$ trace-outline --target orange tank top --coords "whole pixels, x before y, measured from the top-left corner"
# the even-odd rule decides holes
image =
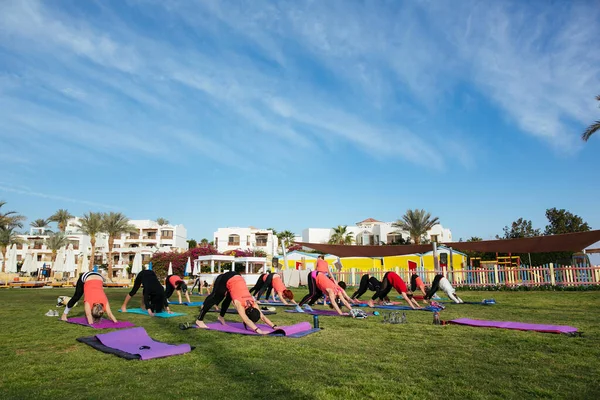
[[[254,299],[250,293],[248,289],[247,285],[243,277],[239,275],[236,275],[229,279],[226,284],[227,289],[230,296],[232,300],[236,300],[243,304],[249,301],[254,305]]]
[[[272,279],[272,285],[273,289],[278,293],[282,293],[285,289],[286,291],[286,287],[282,281],[282,280],[280,276],[281,275],[275,274]]]
[[[182,280],[179,276],[175,275],[174,275],[169,278],[169,280],[170,284],[175,287],[176,287],[177,283]]]
[[[105,309],[108,301],[103,289],[103,281],[95,279],[93,280],[89,280],[84,283],[84,302],[87,303],[91,306],[95,304],[102,304]]]
[[[421,290],[424,294],[426,292],[424,284],[421,278],[419,277],[417,277],[415,281],[417,288]]]
[[[328,273],[329,271],[328,263],[324,260],[320,259],[318,259],[316,263],[316,267],[315,270],[319,272]]]
[[[331,289],[337,292],[337,285],[330,279],[324,274],[317,274],[316,280],[316,284],[320,291],[321,290],[324,294],[326,291],[326,289]]]

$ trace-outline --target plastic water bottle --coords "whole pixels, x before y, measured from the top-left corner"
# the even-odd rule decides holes
[[[313,327],[316,329],[320,328],[319,327],[319,322],[318,315],[313,315]]]
[[[439,316],[439,312],[435,311],[433,315],[433,324],[435,325],[439,325],[441,324]]]

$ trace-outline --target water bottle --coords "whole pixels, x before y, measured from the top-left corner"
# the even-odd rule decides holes
[[[313,327],[316,329],[320,328],[319,327],[319,322],[318,315],[313,315]]]
[[[406,315],[403,311],[402,316],[402,323],[407,323]]]
[[[433,324],[436,325],[440,325],[440,323],[439,312],[435,311],[433,315]]]

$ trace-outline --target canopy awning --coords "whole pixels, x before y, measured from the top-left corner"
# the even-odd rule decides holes
[[[455,242],[441,243],[441,245],[462,251],[470,251],[500,253],[543,253],[548,252],[571,251],[575,252],[580,251],[594,243],[600,241],[600,230],[592,231],[526,238],[512,239],[489,240],[473,242]],[[375,246],[335,245],[299,242],[294,243],[325,253],[333,254],[339,257],[378,257],[395,256],[427,252],[432,250],[432,244],[418,245],[379,245]]]

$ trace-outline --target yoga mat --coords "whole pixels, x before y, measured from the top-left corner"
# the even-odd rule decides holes
[[[204,302],[200,301],[198,302],[185,302],[181,303],[181,304],[176,302],[174,303],[169,302],[169,305],[174,305],[191,306],[202,306]]]
[[[262,311],[263,315],[273,315],[277,313],[275,311],[263,310],[261,307],[261,313]],[[235,308],[230,308],[225,312],[228,314],[238,314]],[[219,312],[221,311],[217,311],[213,308],[212,308],[207,312]]]
[[[534,331],[548,333],[552,333],[575,334],[578,330],[577,328],[569,326],[537,324],[503,321],[478,320],[466,318],[462,318],[448,321],[448,323],[478,327],[496,328],[529,331]]]
[[[170,314],[168,312],[164,311],[160,313],[155,313],[155,316],[161,318],[169,318],[188,315],[185,313],[178,313],[174,312]],[[132,309],[127,309],[127,313],[131,313],[145,315],[149,315],[147,311],[140,308],[130,308]],[[118,311],[121,312],[121,310]]]
[[[278,326],[275,330],[264,324],[256,324],[260,329],[268,333],[269,336],[283,336],[293,338],[303,337],[321,330],[318,328],[312,328],[309,322],[302,322],[297,324],[288,326]],[[225,325],[218,322],[207,324],[209,330],[214,330],[228,333],[248,335],[260,335],[254,331],[245,329],[243,323],[236,322]]]
[[[424,307],[420,309],[414,309],[409,306],[395,305],[385,306],[381,306],[377,305],[373,307],[379,309],[393,310],[414,311],[425,311],[429,312],[442,311],[442,309],[435,307],[430,306]]]
[[[273,307],[282,306],[286,306],[295,307],[295,305],[290,303],[287,304],[287,305],[281,302],[259,302],[261,303],[257,303],[261,306],[275,306]]]
[[[153,340],[141,326],[136,328],[121,330],[105,334],[100,334],[95,336],[98,342],[107,348],[119,351],[110,353],[119,355],[119,352],[126,353],[139,356],[139,359],[146,360],[184,354],[191,351],[191,347],[189,344],[173,345]],[[87,344],[92,345],[93,341],[88,340],[91,338],[78,338],[77,340]]]
[[[456,303],[452,301],[442,301],[438,303],[447,304],[459,305],[461,304],[478,305],[482,305],[486,306],[495,305],[495,303],[476,302],[469,301],[465,301],[462,303]]]
[[[106,319],[101,319],[101,321],[92,325],[89,325],[86,317],[77,317],[75,318],[70,318],[66,321],[69,323],[81,325],[91,327],[97,329],[110,329],[112,328],[117,329],[133,327],[136,326],[132,323],[127,321],[119,321],[116,323],[110,320]]]
[[[309,311],[305,310],[301,313],[294,309],[295,310],[286,310],[286,312],[312,315],[329,316],[350,316],[350,314],[348,313],[343,313],[343,315],[339,315],[335,310],[323,310],[313,309],[313,311]]]

